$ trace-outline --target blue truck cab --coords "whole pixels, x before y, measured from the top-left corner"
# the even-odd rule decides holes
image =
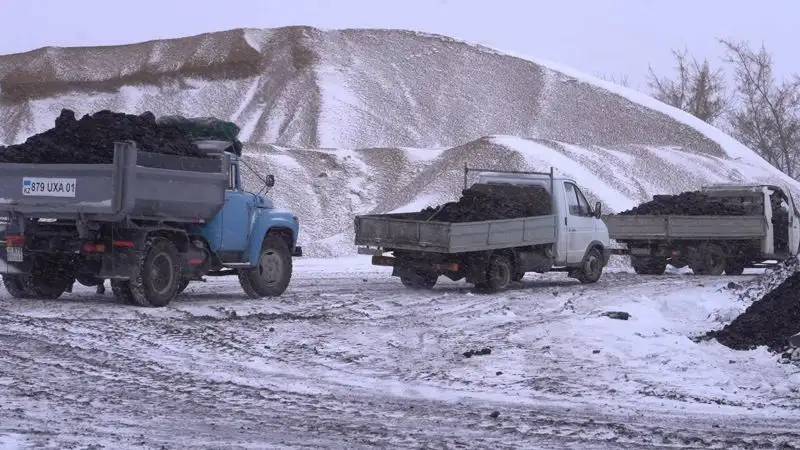
[[[205,223],[192,225],[188,231],[193,246],[207,252],[204,265],[198,267],[191,264],[191,257],[186,267],[191,269],[180,290],[182,291],[191,280],[198,279],[205,275],[226,275],[236,273],[243,290],[251,298],[281,295],[288,285],[292,274],[292,257],[302,257],[302,247],[297,244],[299,229],[299,219],[289,210],[277,208],[272,200],[265,195],[246,191],[243,186],[242,167],[251,170],[253,176],[262,177],[241,161],[241,157],[230,151],[231,142],[207,140],[197,142],[198,147],[208,152],[225,152],[229,161],[228,183],[222,207],[212,220]],[[266,175],[263,179],[265,193],[275,185],[274,175]]]

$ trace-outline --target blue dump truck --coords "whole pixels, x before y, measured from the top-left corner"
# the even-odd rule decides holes
[[[193,280],[202,280],[204,276],[236,275],[244,292],[251,298],[280,296],[288,286],[292,275],[292,256],[302,256],[302,249],[297,244],[299,221],[290,211],[278,209],[268,197],[243,190],[239,156],[232,149],[232,143],[224,140],[203,140],[196,143],[208,158],[177,156],[139,151],[135,142],[116,142],[112,164],[36,164],[0,163],[0,215],[7,218],[0,246],[0,270],[6,290],[15,298],[56,299],[69,290],[75,281],[87,286],[96,286],[109,279],[115,298],[130,304],[148,307],[164,307]],[[261,176],[265,192],[274,185],[274,176]]]

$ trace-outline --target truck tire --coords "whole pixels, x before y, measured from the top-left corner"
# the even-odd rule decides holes
[[[725,269],[724,271],[726,275],[735,276],[743,274],[745,267],[745,263],[740,261],[734,260],[728,260],[726,263]]]
[[[130,280],[120,280],[112,279],[110,282],[113,295],[117,301],[124,304],[137,305],[130,288]]]
[[[698,275],[705,275],[718,276],[723,274],[726,268],[727,259],[724,250],[720,245],[712,243],[707,243],[701,247],[697,261],[694,262],[692,268],[693,272]]]
[[[665,272],[667,263],[665,258],[634,256],[630,256],[631,264],[636,274],[643,275],[661,275]]]
[[[32,299],[36,298],[36,294],[30,291],[27,286],[27,280],[25,280],[25,275],[6,274],[2,276],[3,280],[3,284],[8,293],[14,298],[21,299]]]
[[[182,278],[182,264],[180,255],[174,243],[163,237],[152,237],[147,240],[131,279],[128,284],[131,294],[131,299],[136,305],[144,307],[163,307],[170,303],[177,294]]]
[[[182,293],[188,286],[190,282],[188,279],[183,279],[180,284],[176,295],[178,295]]]
[[[490,259],[486,272],[486,282],[476,283],[476,287],[479,291],[488,293],[497,292],[506,289],[510,283],[513,275],[513,269],[511,261],[507,256],[500,254],[495,254]]]
[[[581,283],[588,284],[597,282],[602,275],[603,268],[602,261],[602,255],[598,249],[593,247],[588,252],[581,266],[576,275],[576,277]]]
[[[432,289],[436,284],[438,280],[438,274],[434,273],[418,272],[406,275],[400,277],[401,283],[405,286],[412,289]]]
[[[267,235],[264,240],[257,267],[246,269],[240,269],[238,274],[240,285],[247,296],[254,299],[281,296],[286,289],[291,279],[293,266],[291,254],[282,236]]]

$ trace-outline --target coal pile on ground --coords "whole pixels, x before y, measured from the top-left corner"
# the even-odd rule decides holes
[[[80,120],[76,120],[74,112],[64,108],[55,122],[55,127],[42,133],[30,137],[23,143],[4,147],[0,146],[0,162],[13,163],[23,163],[108,164],[113,162],[114,142],[131,140],[136,142],[139,149],[143,151],[180,156],[203,157],[207,156],[175,125],[157,124],[155,116],[148,111],[138,116],[104,110],[91,115],[84,115]]]
[[[508,219],[547,215],[551,213],[551,199],[548,191],[541,186],[525,186],[476,184],[462,191],[462,196],[458,202],[452,202],[433,208],[429,207],[420,211],[431,221],[454,222],[464,222]]]
[[[734,216],[747,215],[749,211],[742,205],[728,202],[722,199],[711,197],[699,191],[691,191],[673,195],[654,195],[652,201],[643,203],[629,210],[618,213],[620,215],[730,215]]]
[[[781,352],[789,348],[789,338],[800,331],[800,272],[795,272],[774,289],[752,304],[746,310],[728,325],[717,331],[711,331],[704,336],[705,339],[713,338],[726,346],[736,350],[748,350],[764,345],[774,352]]]

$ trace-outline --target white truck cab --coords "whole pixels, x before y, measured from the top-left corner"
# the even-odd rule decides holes
[[[536,185],[543,187],[551,194],[553,213],[556,217],[556,243],[553,249],[553,266],[568,267],[575,267],[583,264],[590,249],[595,248],[599,249],[602,256],[602,267],[607,264],[611,254],[608,229],[601,217],[602,207],[599,201],[592,208],[574,179],[553,176],[552,168],[550,173],[479,172],[477,183],[486,184]]]

